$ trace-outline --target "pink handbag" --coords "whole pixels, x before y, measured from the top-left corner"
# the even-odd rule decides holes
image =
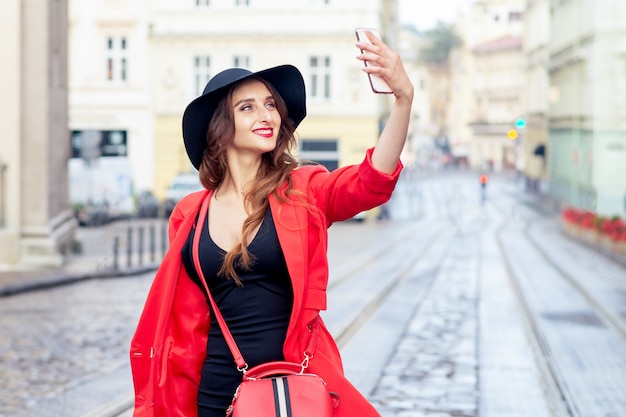
[[[306,372],[310,360],[313,356],[317,339],[318,326],[312,326],[311,340],[304,353],[304,358],[301,364],[291,362],[281,361],[268,362],[250,368],[243,358],[229,329],[210,292],[200,264],[198,250],[201,226],[196,231],[193,242],[193,261],[207,294],[218,323],[236,363],[238,370],[242,372],[242,382],[238,387],[226,415],[233,417],[333,417],[335,408],[339,405],[339,395],[329,391],[323,379],[317,375]],[[208,209],[209,195],[202,204],[197,225],[203,225]]]

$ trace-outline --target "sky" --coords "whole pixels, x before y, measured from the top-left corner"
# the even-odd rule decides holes
[[[401,23],[407,23],[414,24],[418,30],[423,31],[433,28],[438,21],[450,22],[454,21],[462,10],[467,8],[474,0],[398,0],[399,14]]]

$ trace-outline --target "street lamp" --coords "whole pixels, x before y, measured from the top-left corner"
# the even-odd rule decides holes
[[[5,182],[6,184],[5,177],[5,173],[7,169],[7,165],[4,161],[0,160],[0,228],[4,228],[6,224],[5,211],[5,201],[6,189]]]

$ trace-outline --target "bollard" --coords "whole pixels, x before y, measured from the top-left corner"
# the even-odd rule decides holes
[[[144,238],[144,227],[139,225],[138,230],[138,265],[142,266],[143,262],[143,258]]]
[[[132,264],[132,237],[133,233],[131,227],[128,227],[127,232],[127,267],[130,268]]]
[[[113,243],[113,267],[114,271],[119,269],[118,261],[119,241],[119,237],[115,235]]]
[[[161,256],[164,257],[167,249],[166,245],[167,241],[167,222],[163,222],[161,228]]]
[[[156,256],[155,249],[156,251],[155,232],[155,226],[154,224],[150,224],[149,232],[150,232],[149,244],[150,254],[150,260],[153,264],[155,262]]]

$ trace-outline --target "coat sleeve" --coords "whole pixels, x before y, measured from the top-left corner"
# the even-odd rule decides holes
[[[328,224],[348,219],[361,212],[378,206],[388,201],[391,196],[403,167],[399,160],[395,171],[389,174],[376,170],[372,164],[373,147],[367,151],[364,161],[360,164],[348,166],[329,172],[322,167],[309,167],[312,171],[309,181],[309,189],[312,193],[316,206],[326,214]]]

